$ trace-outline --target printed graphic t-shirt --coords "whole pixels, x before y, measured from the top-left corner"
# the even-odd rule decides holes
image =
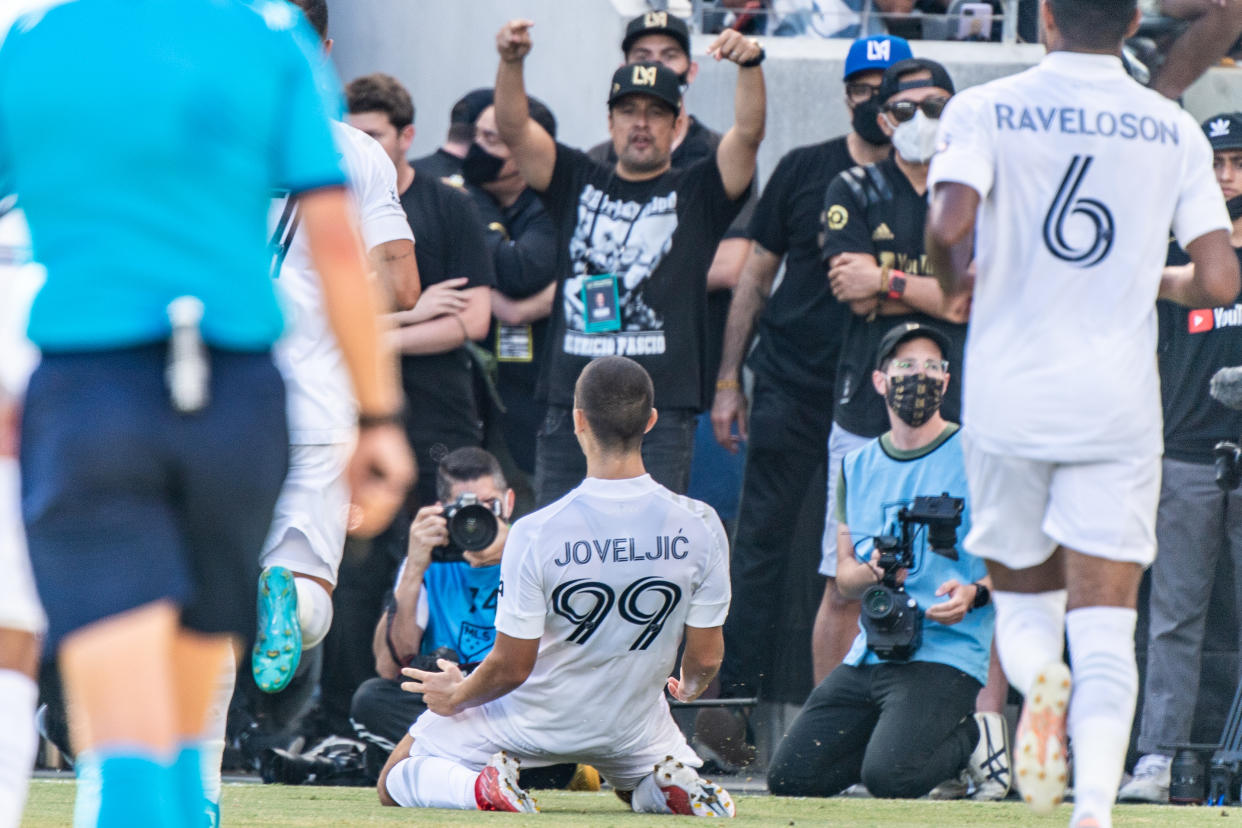
[[[618,178],[613,168],[596,163],[582,152],[558,143],[553,178],[541,196],[558,229],[557,269],[558,281],[546,358],[539,385],[539,398],[553,405],[571,406],[574,384],[582,368],[595,356],[621,355],[635,359],[652,375],[656,407],[701,409],[705,404],[706,274],[718,244],[746,198],[728,199],[714,157],[639,183]],[[614,275],[621,318],[619,330],[588,334],[582,290],[586,278]]]

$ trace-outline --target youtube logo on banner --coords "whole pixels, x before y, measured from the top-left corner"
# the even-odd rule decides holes
[[[1212,309],[1196,309],[1190,311],[1188,315],[1188,325],[1189,333],[1200,333],[1210,331],[1215,327],[1214,313]]]

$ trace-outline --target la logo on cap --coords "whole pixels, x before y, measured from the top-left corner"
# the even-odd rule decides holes
[[[632,81],[635,85],[642,86],[655,86],[656,82],[657,70],[656,66],[645,67],[638,65],[634,65],[632,75]]]
[[[867,41],[867,59],[870,61],[889,61],[891,54],[891,41],[886,39],[881,40],[873,40]]]
[[[1228,119],[1222,117],[1212,121],[1209,125],[1209,138],[1213,138],[1226,136],[1230,134],[1230,124]]]
[[[668,16],[667,12],[649,12],[644,17],[644,28],[664,28],[668,26]]]

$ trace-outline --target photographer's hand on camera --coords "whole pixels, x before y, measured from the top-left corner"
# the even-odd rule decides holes
[[[449,536],[443,506],[439,503],[420,508],[411,524],[407,553],[406,575],[412,575],[411,570],[417,570],[417,575],[420,580],[423,573],[431,562],[433,549],[449,544]]]
[[[951,579],[940,585],[936,592],[936,596],[947,596],[947,600],[932,605],[926,608],[924,616],[928,619],[947,626],[955,624],[961,621],[972,606],[979,589],[977,583],[962,584],[956,580]]]

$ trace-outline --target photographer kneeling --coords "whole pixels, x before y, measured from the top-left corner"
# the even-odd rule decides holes
[[[970,524],[958,426],[943,419],[938,406],[949,381],[946,335],[930,326],[907,322],[892,329],[880,342],[873,387],[886,398],[891,430],[844,457],[838,495],[838,587],[848,598],[862,598],[861,631],[845,659],[814,691],[779,746],[769,769],[769,788],[774,795],[832,796],[861,780],[874,797],[911,798],[925,795],[940,782],[966,775],[980,798],[1003,799],[1010,787],[1008,739],[1005,720],[995,713],[972,714],[976,697],[987,678],[994,620],[984,562],[959,550]]]

